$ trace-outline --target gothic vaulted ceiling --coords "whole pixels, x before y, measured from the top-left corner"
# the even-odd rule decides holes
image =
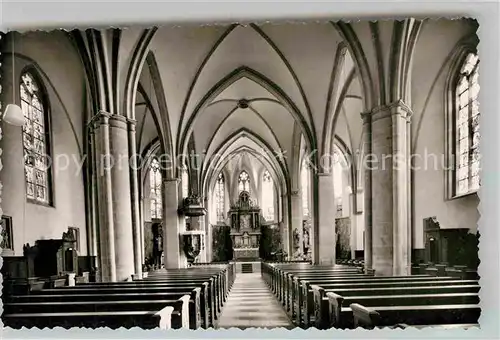
[[[204,156],[199,167],[200,182],[205,188],[219,171],[230,163],[226,160],[243,151],[258,158],[285,191],[287,186],[285,178],[290,178],[294,148],[302,135],[308,149],[320,148],[331,135],[332,124],[338,125],[341,131],[340,136],[350,148],[359,146],[361,135],[361,91],[352,60],[335,27],[330,23],[301,25],[221,26],[159,28],[150,42],[150,51],[141,73],[135,110],[139,133],[138,144],[140,151],[147,147],[169,128],[172,148],[178,154],[187,152],[190,138],[195,152]],[[122,39],[137,37],[137,32],[124,31]],[[350,111],[356,112],[351,118]],[[158,104],[163,100],[166,105]]]

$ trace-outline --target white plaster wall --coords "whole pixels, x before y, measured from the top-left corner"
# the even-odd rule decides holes
[[[28,243],[32,246],[37,239],[59,239],[69,226],[80,228],[80,255],[87,255],[84,184],[79,165],[81,161],[80,149],[83,136],[83,115],[84,81],[81,63],[77,54],[68,39],[60,32],[47,33],[41,32],[32,32],[22,36],[16,34],[15,50],[19,55],[16,59],[15,74],[17,100],[19,105],[19,79],[22,70],[35,62],[43,72],[40,76],[47,91],[50,107],[52,147],[52,156],[60,161],[59,166],[54,168],[53,177],[54,206],[50,207],[26,202],[22,137],[22,128],[1,124],[4,135],[1,144],[3,151],[2,157],[3,169],[0,173],[0,179],[3,185],[2,198],[2,208],[5,215],[12,216],[13,230],[14,255],[19,256],[23,255],[23,245]],[[12,98],[12,58],[5,58],[2,70],[4,81],[3,86],[4,98]],[[61,155],[67,156],[68,164],[62,161]]]
[[[476,194],[456,199],[448,199],[445,190],[445,172],[442,160],[446,152],[445,139],[445,110],[444,101],[445,81],[449,67],[445,62],[448,56],[461,38],[471,32],[470,28],[464,22],[456,21],[440,21],[428,21],[423,28],[415,51],[412,80],[412,98],[414,115],[412,119],[412,132],[414,144],[416,142],[415,154],[422,155],[422,159],[428,159],[428,167],[423,161],[417,162],[419,166],[415,173],[414,217],[413,248],[423,248],[423,219],[435,215],[440,223],[441,228],[470,228],[474,233],[477,229],[478,214],[477,207],[479,201]],[[425,155],[436,155],[437,158],[428,157]],[[438,163],[432,160],[438,158]]]

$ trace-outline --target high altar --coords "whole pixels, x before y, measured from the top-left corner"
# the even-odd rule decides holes
[[[238,201],[231,208],[228,215],[229,215],[231,223],[231,229],[230,234],[233,246],[233,260],[252,259],[259,259],[259,252],[261,232],[260,223],[260,208],[251,201],[249,192],[244,191],[240,193]]]

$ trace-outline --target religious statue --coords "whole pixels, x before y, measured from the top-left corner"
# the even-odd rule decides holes
[[[162,238],[160,234],[156,234],[153,240],[153,265],[155,269],[160,269],[161,267],[161,259],[163,251],[163,242]]]
[[[300,237],[299,232],[297,228],[294,228],[293,233],[293,247],[295,248],[299,248],[300,246]]]

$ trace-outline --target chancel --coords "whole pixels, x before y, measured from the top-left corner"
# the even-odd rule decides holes
[[[465,328],[477,326],[479,317],[478,244],[478,191],[481,186],[479,79],[478,24],[473,19],[426,20],[408,18],[397,21],[312,22],[307,24],[228,24],[43,31],[11,32],[2,36],[2,108],[12,104],[1,122],[2,190],[3,324],[9,327],[127,327],[156,328],[301,327],[334,328],[415,327]]]

